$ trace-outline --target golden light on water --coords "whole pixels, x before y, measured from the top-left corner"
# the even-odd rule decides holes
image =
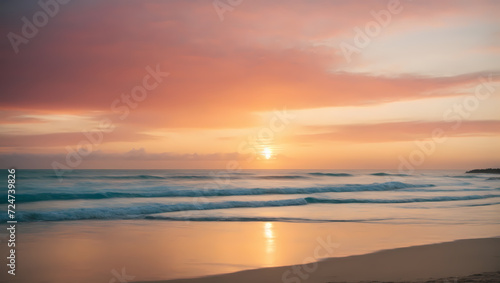
[[[267,223],[264,223],[264,234],[266,249],[266,263],[268,266],[272,266],[274,264],[274,260],[275,256],[274,257],[275,251],[275,234],[273,228],[273,223],[269,222],[265,222]]]
[[[273,228],[273,224],[271,222],[267,222],[264,224],[265,234],[265,238],[269,240],[270,239],[274,239],[274,234],[272,228]]]

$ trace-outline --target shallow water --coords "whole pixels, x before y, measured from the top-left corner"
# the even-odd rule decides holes
[[[79,170],[65,173],[61,180],[50,170],[22,170],[17,173],[16,203],[19,207],[16,216],[20,222],[100,219],[149,219],[175,221],[272,221],[295,222],[336,222],[340,221],[394,223],[458,224],[475,223],[499,223],[500,181],[491,179],[491,174],[466,174],[456,171],[423,171],[411,175],[387,172],[365,171],[336,171],[252,170],[235,172],[198,170]],[[6,204],[8,198],[2,197],[0,202]],[[1,214],[0,219],[7,220],[6,214]]]

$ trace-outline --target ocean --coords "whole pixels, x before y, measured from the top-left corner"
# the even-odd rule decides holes
[[[344,256],[376,251],[382,249],[469,238],[500,236],[500,181],[491,174],[466,174],[462,171],[444,170],[417,171],[411,174],[373,170],[242,170],[237,172],[220,170],[77,170],[66,172],[61,180],[52,170],[20,170],[16,172],[15,216],[17,221],[19,272],[24,273],[15,282],[108,282],[124,268],[138,280],[154,280],[193,277],[262,267],[301,263],[313,251],[319,237],[333,237],[339,246],[335,253],[327,256]],[[6,212],[8,203],[5,189],[0,199],[2,224],[9,220]]]
[[[236,172],[200,170],[77,170],[65,173],[61,179],[50,170],[18,170],[16,201],[19,207],[15,218],[21,222],[44,221],[69,221],[127,219],[140,219],[174,221],[266,221],[289,222],[332,222],[415,223],[437,224],[446,223],[498,223],[498,216],[500,200],[500,181],[487,174],[467,174],[455,171],[428,171],[411,174],[370,171],[357,171],[251,170]],[[0,203],[7,204],[7,198],[2,196]],[[1,214],[2,221],[7,221],[7,214]]]

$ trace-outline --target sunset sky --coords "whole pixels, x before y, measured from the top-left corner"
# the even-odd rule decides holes
[[[262,0],[138,1],[41,1],[51,3],[49,17],[37,1],[9,1],[0,2],[1,42],[0,165],[4,167],[33,168],[53,168],[55,163],[71,169],[102,168],[197,168],[212,169],[239,166],[243,168],[267,168],[398,169],[404,159],[416,169],[442,168],[463,169],[500,166],[500,1],[266,1]]]

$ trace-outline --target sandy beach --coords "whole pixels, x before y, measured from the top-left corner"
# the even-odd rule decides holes
[[[312,264],[297,267],[289,266],[251,270],[221,275],[190,279],[159,281],[153,281],[159,283],[213,283],[236,282],[240,283],[261,282],[275,283],[280,282],[289,283],[304,282],[315,283],[338,282],[500,282],[500,238],[485,238],[483,239],[471,239],[442,243],[386,250],[364,255],[328,259],[321,261],[316,265]]]
[[[63,221],[22,223],[23,234],[19,236],[17,258],[22,259],[22,268],[13,280],[0,274],[0,282],[49,282],[53,283],[122,282],[118,279],[128,282],[268,282],[288,283],[305,282],[340,282],[422,280],[467,276],[480,273],[500,271],[500,232],[495,224],[429,225],[425,224],[334,223],[234,222],[196,222],[136,220],[100,221]],[[312,264],[299,267],[308,280],[300,278],[297,271],[289,266],[319,261],[317,268]]]

